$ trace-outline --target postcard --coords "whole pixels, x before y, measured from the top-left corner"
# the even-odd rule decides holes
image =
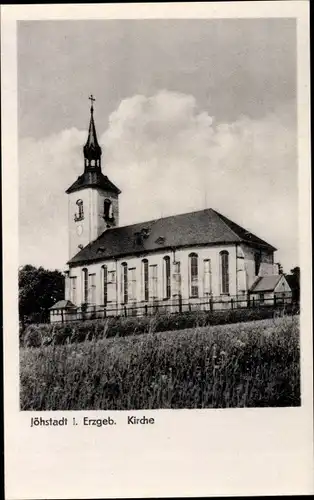
[[[293,495],[313,493],[313,397],[311,240],[309,6],[307,1],[34,5],[2,5],[2,146],[4,257],[4,316],[5,476],[7,500]]]

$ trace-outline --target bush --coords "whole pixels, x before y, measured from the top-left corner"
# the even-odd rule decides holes
[[[135,317],[110,317],[102,319],[80,321],[63,324],[52,324],[30,325],[20,335],[20,346],[26,346],[26,339],[30,330],[37,332],[38,339],[36,346],[53,344],[57,345],[61,345],[74,342],[79,343],[88,340],[115,337],[123,337],[146,333],[169,331],[212,325],[219,325],[242,322],[259,320],[273,317],[275,311],[271,308],[262,308],[260,309],[239,309],[219,311],[194,311],[179,313],[157,314],[153,316]]]

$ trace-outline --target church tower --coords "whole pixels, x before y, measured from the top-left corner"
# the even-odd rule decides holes
[[[87,141],[83,149],[84,159],[84,171],[71,186],[67,189],[68,199],[68,220],[69,242],[69,260],[80,251],[80,250],[93,241],[107,229],[118,226],[119,222],[119,205],[118,198],[121,191],[102,173],[101,166],[101,160],[102,150],[98,143],[94,118],[94,110],[93,103],[96,99],[91,95],[90,121]]]

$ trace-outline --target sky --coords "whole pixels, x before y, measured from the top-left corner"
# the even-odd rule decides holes
[[[120,225],[212,207],[276,247],[275,261],[280,261],[286,271],[299,264],[298,241],[297,129],[296,114],[296,32],[294,19],[203,19],[197,20],[20,21],[18,27],[18,116],[19,138],[19,251],[20,265],[29,264],[64,270],[68,259],[67,198],[65,191],[84,170],[82,148],[86,140],[89,120],[89,94],[96,96],[94,118],[102,151],[102,171],[120,188]]]

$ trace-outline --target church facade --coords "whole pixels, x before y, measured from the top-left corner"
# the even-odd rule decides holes
[[[274,261],[274,247],[213,209],[209,209],[157,219],[127,226],[119,226],[119,198],[121,191],[102,172],[101,158],[102,150],[98,143],[94,119],[93,99],[87,141],[83,149],[84,157],[84,171],[67,190],[68,206],[69,258],[65,281],[65,299],[52,306],[50,313],[51,322],[75,319],[96,309],[104,315],[139,314],[143,311],[153,311],[155,307],[166,310],[177,310],[178,304],[182,308],[229,308],[234,301],[245,306],[251,298],[261,301],[274,299],[276,294],[289,294],[291,290],[283,275],[278,275],[278,268]]]

